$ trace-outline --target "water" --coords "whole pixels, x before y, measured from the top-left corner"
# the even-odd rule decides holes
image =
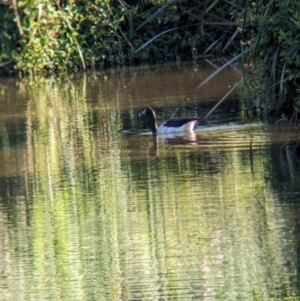
[[[285,125],[267,125],[261,122],[245,123],[241,103],[234,94],[211,117],[211,122],[220,126],[214,128],[198,127],[195,140],[154,139],[146,130],[148,124],[136,116],[147,104],[155,107],[160,121],[167,119],[190,91],[216,69],[205,63],[197,65],[166,65],[114,71],[96,72],[60,80],[32,81],[7,79],[1,82],[0,105],[0,290],[1,300],[226,300],[299,300],[299,164],[297,143],[299,136],[297,128]],[[179,111],[179,115],[195,115],[204,116],[240,77],[237,70],[228,68],[190,98]]]

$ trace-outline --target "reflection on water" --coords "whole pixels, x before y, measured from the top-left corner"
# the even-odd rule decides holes
[[[299,179],[298,130],[282,125],[251,124],[241,125],[242,116],[238,101],[228,102],[215,113],[216,123],[235,120],[240,121],[214,128],[198,127],[196,137],[182,141],[171,141],[174,137],[157,139],[146,133],[124,134],[119,131],[125,129],[136,130],[145,127],[136,114],[147,104],[157,107],[164,119],[188,92],[208,74],[209,65],[155,67],[117,72],[95,73],[61,82],[57,80],[36,84],[8,80],[1,85],[0,142],[0,244],[1,300],[280,300],[299,300],[299,294],[299,211]],[[223,75],[225,86],[221,76],[197,96],[193,97],[182,110],[182,114],[208,111],[222,95],[238,74],[228,68]]]

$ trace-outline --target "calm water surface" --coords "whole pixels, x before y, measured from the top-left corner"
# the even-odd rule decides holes
[[[97,72],[60,79],[36,80],[1,80],[0,88],[0,300],[67,300],[275,300],[300,300],[299,258],[300,246],[300,198],[300,159],[297,146],[300,131],[292,126],[245,122],[242,103],[234,94],[211,115],[211,123],[219,125],[214,128],[203,127],[202,121],[193,139],[173,139],[169,137],[156,140],[148,134],[146,121],[136,116],[148,104],[155,108],[160,122],[169,118],[188,93],[216,69],[205,62],[198,65],[165,65],[115,71]],[[193,115],[204,116],[241,76],[237,69],[228,68],[189,98],[180,109],[178,115]]]

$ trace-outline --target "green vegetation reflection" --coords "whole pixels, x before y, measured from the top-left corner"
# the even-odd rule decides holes
[[[121,123],[121,105],[110,106],[111,97],[97,96],[98,107],[86,98],[88,89],[85,81],[80,79],[76,85],[63,87],[52,82],[30,87],[27,92],[30,100],[26,111],[27,139],[22,154],[24,167],[18,175],[25,183],[17,196],[9,196],[16,204],[14,218],[1,219],[2,237],[6,237],[0,247],[4,259],[1,286],[3,300],[33,299],[48,300],[150,300],[160,299],[182,300],[204,296],[225,300],[279,300],[297,295],[295,271],[291,263],[296,261],[295,254],[285,252],[294,247],[292,230],[284,229],[289,222],[289,210],[281,207],[276,193],[268,181],[272,167],[269,144],[258,144],[251,148],[248,140],[242,147],[233,148],[212,147],[204,149],[196,146],[171,146],[160,143],[160,148],[154,156],[148,152],[153,137],[138,135],[127,137],[116,131],[117,125]]]

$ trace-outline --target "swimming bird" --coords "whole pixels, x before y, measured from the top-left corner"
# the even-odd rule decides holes
[[[142,111],[139,115],[139,117],[148,116],[149,120],[149,124],[153,135],[161,134],[165,134],[186,133],[192,133],[196,123],[198,119],[198,117],[183,117],[173,118],[166,121],[158,127],[156,120],[156,114],[154,110],[149,106],[147,106],[144,111]]]

